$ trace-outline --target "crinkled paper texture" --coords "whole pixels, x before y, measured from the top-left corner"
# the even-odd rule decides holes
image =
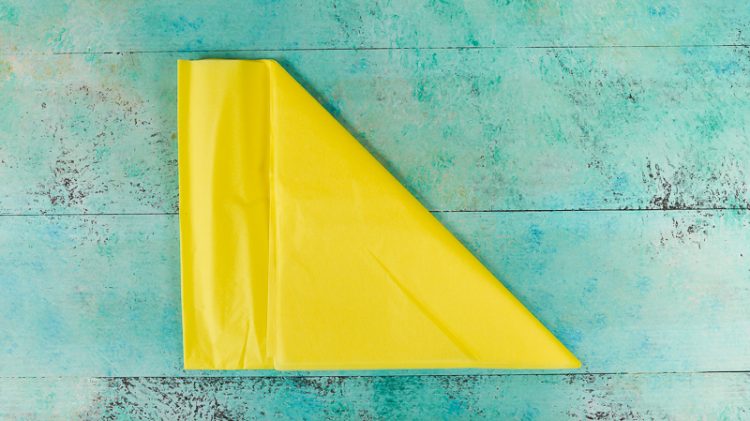
[[[532,314],[383,167],[275,61],[203,60],[179,62],[179,168],[184,351],[186,369],[278,369],[282,370],[452,368],[578,368],[579,362]]]

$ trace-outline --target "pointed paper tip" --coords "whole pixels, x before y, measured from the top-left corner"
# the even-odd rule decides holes
[[[556,368],[567,369],[579,369],[582,365],[581,361],[568,349],[564,345],[562,346],[563,352],[558,361],[553,364]]]

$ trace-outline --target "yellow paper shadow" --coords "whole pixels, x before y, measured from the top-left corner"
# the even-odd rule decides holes
[[[186,369],[275,369],[284,370],[448,368],[576,368],[581,364],[521,303],[384,168],[275,61],[205,60],[178,62],[179,175],[184,351]]]

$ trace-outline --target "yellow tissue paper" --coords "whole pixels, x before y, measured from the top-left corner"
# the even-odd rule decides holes
[[[282,370],[452,368],[576,368],[579,361],[382,166],[275,61],[203,60],[178,62],[179,177],[184,353],[186,369],[277,369]]]

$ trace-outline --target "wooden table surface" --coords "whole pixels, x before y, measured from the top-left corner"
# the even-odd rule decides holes
[[[0,418],[39,419],[298,419],[750,419],[750,120],[750,8],[742,1],[481,0],[447,1],[162,1],[98,2],[94,1],[0,0]],[[583,361],[582,369],[571,371],[422,371],[292,373],[256,372],[187,372],[182,370],[180,312],[176,113],[176,59],[205,57],[276,58],[496,274],[521,301]]]

